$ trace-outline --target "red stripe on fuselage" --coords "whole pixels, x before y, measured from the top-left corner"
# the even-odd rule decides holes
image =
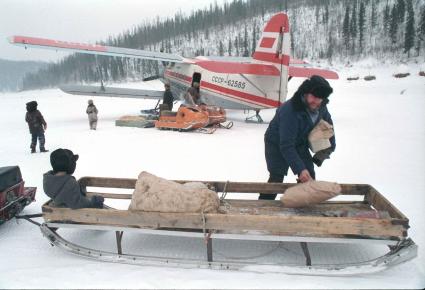
[[[246,63],[227,62],[211,61],[199,61],[195,64],[211,72],[221,73],[228,74],[245,74],[266,76],[280,76],[280,71],[273,65],[269,64],[265,65],[266,64]]]
[[[216,85],[208,82],[202,81],[201,82],[201,89],[204,88],[211,89],[226,95],[240,99],[243,101],[253,103],[257,105],[259,104],[272,107],[276,107],[280,106],[280,102],[272,100],[250,94],[227,88]]]
[[[172,71],[166,70],[165,73],[165,75],[168,75],[190,83],[192,82],[192,78],[187,76],[183,74],[177,73]]]

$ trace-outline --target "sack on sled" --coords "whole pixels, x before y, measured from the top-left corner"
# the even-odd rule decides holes
[[[217,193],[207,188],[205,184],[198,182],[193,182],[182,184],[160,178],[147,172],[142,172],[138,177],[129,210],[136,210],[154,212],[183,213],[213,213],[217,212],[220,204]]]
[[[341,186],[336,183],[321,181],[311,181],[306,183],[300,184],[287,189],[281,198],[284,207],[291,208],[295,208],[306,207],[320,203],[336,196],[341,193]]]

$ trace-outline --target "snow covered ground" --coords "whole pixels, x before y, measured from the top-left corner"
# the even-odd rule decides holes
[[[346,278],[297,276],[278,274],[167,268],[163,267],[147,267],[102,263],[73,256],[49,245],[35,226],[24,221],[17,223],[14,219],[0,226],[0,288],[304,288],[425,288],[425,177],[425,77],[418,77],[419,65],[412,65],[407,68],[412,75],[404,79],[394,79],[391,74],[398,72],[396,66],[361,67],[341,68],[341,80],[331,82],[335,89],[329,106],[336,126],[337,150],[330,160],[317,170],[318,179],[346,183],[367,183],[373,185],[411,219],[409,234],[419,246],[419,256],[415,260],[377,274]],[[141,100],[94,98],[100,113],[98,131],[89,131],[85,109],[88,98],[67,95],[56,89],[0,94],[0,119],[2,131],[0,147],[0,166],[20,165],[27,186],[38,186],[37,201],[26,208],[24,214],[40,213],[40,207],[47,199],[42,189],[42,174],[50,169],[49,154],[29,154],[30,137],[24,118],[26,102],[35,99],[48,124],[46,135],[48,149],[69,148],[80,155],[75,176],[136,177],[142,169],[170,179],[224,180],[241,181],[266,181],[268,176],[263,155],[263,135],[268,125],[244,124],[245,114],[235,111],[227,112],[236,125],[230,130],[219,130],[213,135],[171,132],[158,130],[115,127],[114,121],[121,116],[136,113],[153,106],[154,102]],[[290,97],[302,80],[295,80],[290,83]],[[370,73],[377,77],[377,81],[365,82],[362,78]],[[262,112],[264,120],[271,120],[274,110]],[[345,78],[356,73],[362,80],[349,82]],[[161,88],[161,84],[155,81],[145,85],[152,88]],[[295,181],[291,175],[286,181]]]

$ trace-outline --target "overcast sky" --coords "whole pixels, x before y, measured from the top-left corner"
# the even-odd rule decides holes
[[[121,32],[152,18],[172,16],[178,11],[189,12],[195,9],[206,7],[215,2],[219,4],[226,2],[226,0],[0,0],[0,58],[14,60],[35,60],[54,61],[67,54],[49,50],[33,49],[26,50],[22,47],[10,45],[6,38],[13,35],[21,35],[77,42],[88,42],[93,43],[98,40],[106,39],[109,35],[116,35]]]

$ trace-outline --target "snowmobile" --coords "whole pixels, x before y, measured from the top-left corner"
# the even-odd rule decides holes
[[[28,205],[35,200],[36,187],[24,187],[25,182],[22,178],[21,172],[19,166],[9,166],[7,167],[0,167],[0,224],[1,224],[14,217],[22,211],[24,207]]]
[[[213,133],[217,127],[221,127],[229,129],[233,126],[232,122],[222,125],[220,125],[226,121],[226,114],[224,109],[215,106],[197,105],[190,106],[182,105],[177,112],[165,111],[161,111],[159,120],[155,122],[155,127],[162,130],[166,129],[170,130],[185,131],[195,131],[209,133]]]
[[[217,213],[171,213],[121,210],[106,206],[102,209],[72,209],[55,207],[50,200],[42,206],[43,223],[39,225],[42,233],[51,244],[76,255],[101,261],[145,265],[155,265],[228,270],[239,270],[258,272],[335,276],[371,274],[410,260],[417,256],[417,245],[408,237],[409,219],[372,186],[360,184],[342,184],[342,199],[328,201],[312,206],[296,209],[284,208],[279,200],[229,199],[233,193],[251,195],[281,193],[295,184],[201,181],[220,196],[220,206]],[[78,180],[89,196],[100,195],[106,199],[106,204],[132,200],[132,194],[123,193],[123,189],[134,190],[137,179],[85,177]],[[77,232],[76,238],[81,240],[83,230],[87,239],[105,237],[108,232],[114,235],[109,248],[96,249],[88,247],[85,239],[80,243],[64,238],[71,231]],[[98,236],[99,231],[104,231],[105,235]],[[189,181],[176,181],[183,184]],[[142,254],[134,253],[141,250]]]

